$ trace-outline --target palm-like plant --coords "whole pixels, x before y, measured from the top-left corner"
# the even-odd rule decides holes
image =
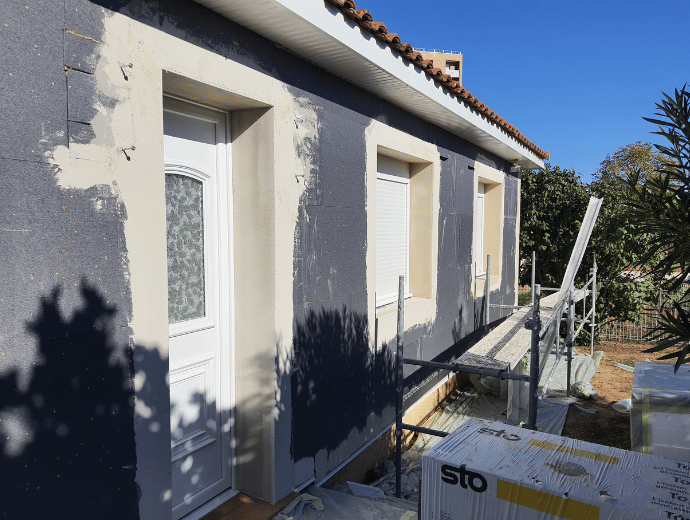
[[[655,144],[655,148],[664,155],[665,160],[656,170],[655,175],[640,180],[639,172],[629,175],[624,182],[630,196],[626,202],[630,212],[630,218],[640,232],[650,234],[650,248],[639,260],[640,267],[649,268],[648,274],[654,278],[661,288],[670,292],[677,291],[690,276],[690,93],[685,86],[680,90],[676,89],[673,98],[665,93],[662,102],[656,104],[656,118],[643,118],[659,126],[659,130],[654,133],[663,137],[668,142],[664,145]],[[672,304],[662,304],[658,324],[648,337],[658,344],[644,352],[658,352],[675,347],[673,351],[658,359],[677,359],[675,366],[676,372],[682,363],[690,362],[690,313],[684,309],[690,304],[690,286]]]

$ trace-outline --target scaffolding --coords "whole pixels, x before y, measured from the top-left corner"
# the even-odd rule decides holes
[[[595,255],[589,277],[582,288],[576,289],[574,285],[575,276],[579,268],[601,205],[601,199],[591,198],[560,288],[543,288],[534,281],[535,254],[532,255],[532,304],[521,307],[490,303],[490,256],[487,257],[487,275],[484,294],[484,313],[483,327],[489,328],[489,308],[507,308],[512,312],[500,325],[490,331],[480,340],[451,364],[403,357],[404,319],[404,276],[400,276],[399,285],[396,354],[396,497],[401,497],[402,434],[404,430],[444,437],[449,433],[424,427],[403,423],[403,400],[404,388],[403,365],[406,364],[453,372],[491,376],[507,380],[519,391],[520,383],[529,383],[528,398],[529,407],[526,428],[536,430],[538,404],[544,397],[559,362],[565,357],[567,364],[566,393],[570,395],[572,351],[574,340],[587,324],[590,328],[592,339],[589,350],[592,355],[595,322],[597,265]],[[540,392],[539,387],[549,353],[555,348],[556,361],[543,383]],[[516,374],[514,370],[529,350],[529,374]],[[561,340],[560,329],[565,313],[566,335]],[[583,301],[582,318],[576,311],[576,303]],[[558,291],[542,299],[541,291]],[[591,295],[591,308],[587,313],[586,302]]]

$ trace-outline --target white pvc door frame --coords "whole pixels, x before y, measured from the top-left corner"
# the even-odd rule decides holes
[[[170,338],[184,334],[187,330],[208,327],[214,319],[219,327],[219,342],[218,361],[215,368],[216,388],[216,404],[220,418],[219,430],[221,438],[221,464],[224,476],[229,482],[229,486],[221,485],[221,489],[198,493],[199,497],[192,496],[190,500],[173,509],[173,518],[193,519],[203,514],[198,508],[211,501],[219,494],[231,491],[235,481],[234,418],[235,397],[233,364],[234,354],[234,285],[233,244],[232,238],[233,222],[230,131],[229,114],[202,105],[165,95],[163,102],[164,110],[179,115],[216,123],[216,160],[215,189],[208,193],[213,199],[215,217],[213,223],[218,229],[214,255],[217,262],[215,275],[216,283],[207,278],[207,286],[216,294],[209,294],[206,298],[217,298],[217,315],[170,326]],[[166,173],[185,173],[191,177],[203,180],[204,175],[196,171],[193,162],[176,159],[173,164],[166,164]],[[171,375],[178,367],[171,364]],[[203,363],[204,359],[198,358],[197,363]]]

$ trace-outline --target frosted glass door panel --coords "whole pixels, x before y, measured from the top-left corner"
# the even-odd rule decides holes
[[[167,173],[165,178],[166,188],[167,257],[168,263],[168,316],[170,324],[205,317],[205,287],[203,181],[188,176]]]

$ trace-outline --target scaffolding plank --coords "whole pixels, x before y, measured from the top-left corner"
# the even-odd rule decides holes
[[[518,310],[510,316],[502,323],[491,331],[457,359],[457,363],[488,368],[505,368],[514,369],[529,349],[531,344],[531,330],[525,328],[525,324],[532,316],[532,307],[525,307]],[[549,318],[554,311],[559,298],[559,293],[555,293],[541,299],[541,316],[542,322]]]
[[[457,361],[464,363],[463,356],[468,354],[474,365],[483,360],[489,366],[500,364],[507,366],[512,370],[530,348],[531,340],[531,331],[525,329],[524,325],[531,316],[531,308],[519,310],[483,338]],[[582,260],[588,242],[597,219],[598,213],[603,200],[591,197],[561,285],[561,290],[541,300],[541,318],[542,324],[547,322],[554,313],[561,314],[565,308],[567,298]],[[589,291],[585,289],[574,293],[575,302],[585,298]]]

